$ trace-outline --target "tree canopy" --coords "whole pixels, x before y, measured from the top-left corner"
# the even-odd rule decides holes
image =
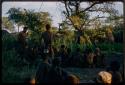
[[[51,25],[51,21],[52,21],[50,17],[48,16],[50,16],[48,12],[34,12],[34,10],[29,10],[18,8],[10,8],[8,12],[7,12],[9,15],[9,20],[10,20],[17,24],[18,25],[22,25],[27,26],[30,30],[38,32],[39,30],[40,32],[43,27],[44,29],[45,24],[50,23]]]
[[[77,29],[77,28],[82,29],[83,29],[83,26],[85,26],[89,24],[91,22],[96,20],[97,19],[101,18],[105,18],[105,16],[102,17],[101,15],[101,17],[98,15],[92,19],[90,19],[90,15],[89,13],[97,12],[108,13],[110,15],[117,15],[118,13],[118,11],[113,8],[114,3],[112,2],[107,2],[109,3],[100,1],[87,2],[87,8],[86,6],[82,7],[81,5],[82,1],[78,0],[72,1],[65,0],[61,3],[64,3],[65,7],[65,10],[63,12],[66,18],[68,23],[71,23],[73,27]]]
[[[14,31],[14,26],[12,22],[7,18],[9,17],[2,17],[2,24],[3,28],[5,28],[11,31]]]

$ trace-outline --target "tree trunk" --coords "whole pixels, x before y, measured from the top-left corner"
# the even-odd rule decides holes
[[[77,29],[77,32],[75,33],[76,37],[76,43],[79,44],[80,44],[81,39],[80,38],[82,35],[82,30]]]
[[[18,34],[19,32],[19,25],[17,25],[18,27]]]

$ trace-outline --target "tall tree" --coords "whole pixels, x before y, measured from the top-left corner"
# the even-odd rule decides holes
[[[82,1],[80,0],[71,1],[67,0],[65,0],[61,3],[64,3],[65,7],[65,11],[63,11],[64,15],[66,16],[67,22],[71,24],[78,32],[77,33],[78,35],[82,33],[79,32],[82,32],[87,25],[88,25],[93,21],[94,21],[99,18],[104,18],[105,16],[102,17],[101,15],[101,17],[98,15],[95,17],[91,19],[90,18],[89,16],[91,15],[89,13],[95,12],[99,12],[112,14],[116,14],[118,12],[112,7],[113,3],[112,2],[108,2],[107,4],[107,2],[103,3],[102,1],[95,1],[86,3],[87,6],[82,7],[82,5],[81,7]],[[81,35],[78,37],[77,37],[78,39]]]

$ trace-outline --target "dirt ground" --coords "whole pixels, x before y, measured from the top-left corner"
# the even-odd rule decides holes
[[[64,69],[68,71],[68,72],[73,74],[79,77],[80,79],[80,83],[94,83],[94,80],[93,82],[94,78],[96,78],[97,73],[105,69],[99,68],[66,68]]]

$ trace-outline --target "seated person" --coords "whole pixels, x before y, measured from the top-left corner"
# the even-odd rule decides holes
[[[120,67],[120,63],[117,61],[112,61],[110,65],[110,67],[109,71],[112,75],[112,83],[113,85],[116,84],[116,85],[123,82],[121,81],[123,80],[122,77],[122,73],[119,71]]]
[[[100,48],[96,48],[95,50],[95,54],[94,59],[93,61],[95,66],[99,66],[100,65],[102,61],[101,57],[101,53]]]
[[[84,60],[82,53],[81,55],[80,48],[77,48],[75,54],[74,54],[71,62],[73,62],[73,65],[78,66],[83,65],[81,64],[85,61]]]
[[[65,79],[67,78],[68,74],[65,70],[60,67],[61,62],[60,58],[55,58],[53,61],[53,63],[48,75],[49,83],[65,83]]]
[[[65,61],[67,60],[68,55],[65,45],[61,45],[60,52],[59,50],[59,55],[61,58],[62,65],[65,65]]]
[[[94,56],[95,56],[92,50],[93,49],[86,49],[85,53],[85,57],[84,55],[87,65],[90,67],[93,67],[94,66],[93,59],[94,61]]]
[[[71,56],[71,48],[67,48],[68,60]]]
[[[99,83],[105,85],[111,85],[112,79],[112,74],[106,71],[103,71],[99,72],[96,79],[96,83]]]
[[[53,46],[54,57],[59,57],[59,49],[58,48]]]
[[[108,67],[106,71],[103,71],[99,72],[97,79],[97,83],[102,83],[106,85],[118,85],[122,83],[123,83],[122,80],[122,76],[120,72],[119,73],[120,64],[116,61],[112,61],[110,65],[110,67]]]
[[[76,76],[72,74],[70,74],[67,78],[67,84],[75,85],[80,83],[80,79]]]
[[[51,67],[51,65],[49,63],[49,55],[47,51],[44,51],[44,56],[42,56],[43,60],[43,62],[42,62],[37,70],[35,79],[36,81],[36,83],[48,83],[48,79],[47,76],[49,71]]]

